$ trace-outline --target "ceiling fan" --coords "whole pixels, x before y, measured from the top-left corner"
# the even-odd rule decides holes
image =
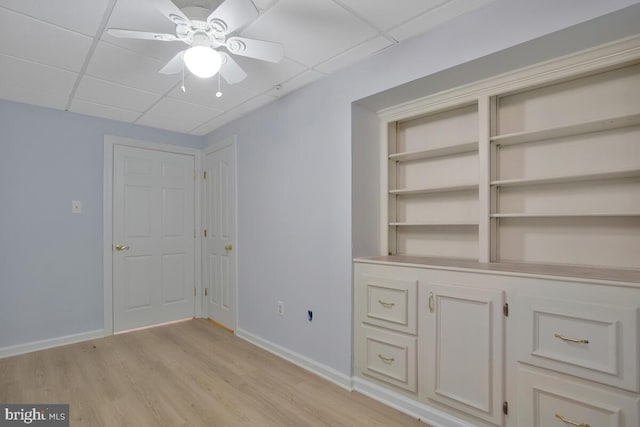
[[[107,29],[107,33],[114,37],[161,41],[179,41],[191,46],[177,53],[159,72],[165,74],[174,74],[182,72],[185,66],[195,75],[202,78],[212,77],[218,72],[230,85],[245,80],[247,74],[228,53],[219,49],[224,47],[229,53],[276,63],[284,57],[284,50],[281,44],[231,35],[232,33],[258,17],[259,12],[251,0],[225,0],[221,2],[214,0],[176,0],[175,4],[170,0],[153,0],[154,5],[161,13],[176,25],[175,34],[149,32],[111,28]],[[176,3],[186,5],[180,9]]]

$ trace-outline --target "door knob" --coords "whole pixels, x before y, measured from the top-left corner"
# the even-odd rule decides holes
[[[116,251],[130,250],[130,247],[126,245],[118,245],[120,244],[116,245],[115,246]]]
[[[231,244],[227,244],[229,245],[225,245],[224,249],[226,250],[224,251],[231,251],[233,248]]]

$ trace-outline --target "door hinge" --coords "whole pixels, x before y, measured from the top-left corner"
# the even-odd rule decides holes
[[[194,228],[193,233],[193,238],[196,239],[196,231]]]
[[[206,287],[204,290],[204,295],[207,296],[208,296],[208,290]]]
[[[509,304],[507,303],[506,302],[503,306],[503,313],[505,317],[508,317],[509,315]]]
[[[508,415],[508,402],[506,401],[504,402],[503,403],[502,407],[503,413],[504,415]]]
[[[194,296],[196,296],[196,287],[194,287]]]
[[[203,173],[203,179],[207,180],[206,179],[207,177],[207,173],[205,170]]]
[[[207,231],[208,230],[204,229],[204,236],[206,239],[207,235]]]

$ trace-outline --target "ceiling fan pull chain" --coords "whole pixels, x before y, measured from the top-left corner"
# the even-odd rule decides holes
[[[221,76],[219,71],[218,74],[218,89],[216,93],[216,97],[219,98],[222,96],[221,87]]]
[[[184,93],[186,93],[185,80],[184,75],[185,77],[185,65],[183,60],[182,67],[182,82],[181,91]]]

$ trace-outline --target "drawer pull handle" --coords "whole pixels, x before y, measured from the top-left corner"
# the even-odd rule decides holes
[[[428,307],[430,311],[430,312],[434,312],[434,297],[433,292],[430,292],[428,302]]]
[[[565,423],[569,425],[575,426],[578,427],[590,427],[590,424],[584,423],[578,423],[568,419],[565,417],[559,414],[555,414],[555,417]]]
[[[561,339],[561,340],[575,343],[584,344],[588,344],[589,342],[589,340],[585,339],[577,339],[566,337],[560,334],[556,333],[553,335],[557,338]]]
[[[387,302],[380,300],[378,300],[379,304],[380,304],[385,308],[393,308],[395,305],[395,303],[391,302]]]
[[[390,357],[386,357],[381,354],[378,354],[378,356],[382,362],[389,364],[392,364],[395,360],[394,358]]]

